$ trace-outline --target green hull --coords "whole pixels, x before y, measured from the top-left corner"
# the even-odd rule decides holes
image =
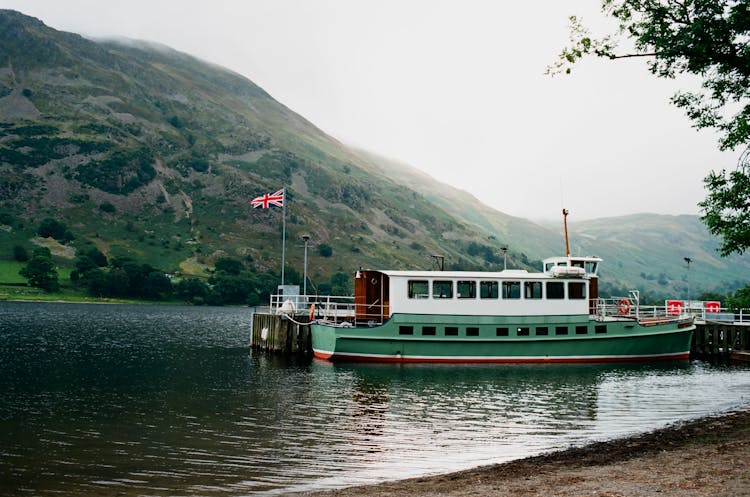
[[[631,320],[593,321],[587,316],[441,316],[396,314],[383,325],[368,327],[342,327],[320,324],[311,325],[313,354],[319,358],[334,361],[421,362],[600,362],[669,359],[688,359],[694,325],[691,320],[675,320],[644,324]]]

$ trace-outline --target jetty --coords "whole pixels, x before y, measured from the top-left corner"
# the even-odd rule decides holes
[[[271,296],[269,306],[261,310],[257,309],[253,312],[251,340],[250,344],[253,349],[264,351],[274,354],[307,356],[312,354],[312,346],[309,323],[315,319],[345,320],[354,315],[354,298],[350,296],[322,296],[288,295],[278,294]]]

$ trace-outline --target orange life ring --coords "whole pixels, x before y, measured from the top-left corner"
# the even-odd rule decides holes
[[[631,307],[629,302],[627,299],[623,299],[619,301],[618,306],[618,312],[621,314],[628,314],[630,311],[630,307]]]
[[[311,322],[314,318],[315,312],[315,304],[312,304],[310,307],[309,315],[309,319]]]

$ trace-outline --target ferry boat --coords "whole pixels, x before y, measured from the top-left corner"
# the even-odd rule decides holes
[[[316,358],[333,361],[418,362],[443,363],[535,363],[688,360],[694,323],[689,314],[670,314],[667,309],[640,307],[637,292],[631,292],[631,296],[617,299],[600,299],[598,295],[598,270],[602,259],[595,257],[573,257],[568,255],[543,260],[543,271],[509,270],[494,272],[359,270],[355,273],[353,313],[321,306],[310,314],[313,353]]]

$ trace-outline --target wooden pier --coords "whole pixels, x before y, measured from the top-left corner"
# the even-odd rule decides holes
[[[750,361],[750,323],[737,323],[703,322],[698,321],[694,332],[691,347],[691,357],[702,359],[730,359],[742,361]]]
[[[253,324],[250,344],[252,348],[277,354],[290,355],[307,355],[312,351],[309,321],[308,317],[296,316],[290,317],[284,314],[260,313],[255,312],[253,316]]]

